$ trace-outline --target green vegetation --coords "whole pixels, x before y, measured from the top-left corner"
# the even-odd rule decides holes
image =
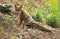
[[[11,20],[13,19],[12,16],[8,15],[6,15],[6,19]]]
[[[28,12],[29,12],[30,15],[36,20],[40,22],[42,22],[46,24],[51,25],[53,27],[60,27],[60,0],[44,0],[40,2],[39,1],[33,2],[34,1],[31,2],[27,0],[23,2],[25,3],[22,4],[24,4],[23,8]],[[9,0],[12,1],[14,0]]]
[[[9,2],[13,2],[13,0],[8,0]]]
[[[10,39],[16,39],[16,36],[10,36]]]

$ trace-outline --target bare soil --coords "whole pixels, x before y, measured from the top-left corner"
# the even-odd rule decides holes
[[[15,36],[16,38],[17,39],[60,39],[60,30],[57,30],[56,28],[56,30],[52,32],[48,32],[44,31],[38,29],[28,28],[28,26],[26,26],[23,28],[21,24],[20,26],[18,21],[17,20],[19,19],[14,19],[17,17],[13,18],[15,17],[12,17],[13,19],[10,18],[10,20],[7,16],[7,15],[0,13],[0,39],[10,39],[12,37],[10,36]]]

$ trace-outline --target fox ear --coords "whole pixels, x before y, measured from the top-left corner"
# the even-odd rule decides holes
[[[20,10],[22,10],[23,5],[20,5]]]

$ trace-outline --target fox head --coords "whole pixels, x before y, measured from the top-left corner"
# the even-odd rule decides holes
[[[15,6],[15,10],[17,11],[21,11],[22,7],[23,6],[17,3],[13,6]]]

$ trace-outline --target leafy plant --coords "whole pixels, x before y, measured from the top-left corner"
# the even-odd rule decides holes
[[[13,0],[8,0],[9,2],[13,2]]]
[[[47,24],[53,27],[57,27],[57,25],[56,14],[51,13],[46,22]]]
[[[10,39],[16,39],[16,37],[15,36],[11,36]]]

